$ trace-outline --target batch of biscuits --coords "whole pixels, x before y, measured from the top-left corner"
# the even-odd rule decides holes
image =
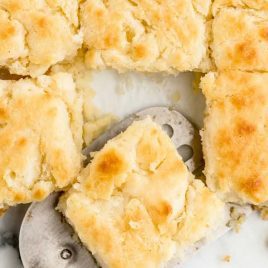
[[[226,221],[229,216],[229,203],[265,207],[268,197],[268,119],[268,0],[23,0],[0,0],[0,67],[10,72],[9,81],[3,78],[0,82],[0,214],[19,204],[43,200],[54,191],[64,191],[58,206],[83,243],[103,267],[163,267],[174,259],[183,260],[189,250],[202,240],[212,236]],[[84,132],[84,95],[77,85],[75,77],[63,65],[73,65],[79,59],[87,70],[115,69],[119,72],[133,71],[144,72],[160,72],[174,75],[187,71],[202,73],[200,87],[206,99],[206,110],[204,127],[201,131],[203,153],[205,162],[205,183],[193,176],[187,168],[167,134],[149,118],[135,122],[124,132],[108,142],[100,151],[95,153],[90,164],[83,169],[82,149],[85,145]]]

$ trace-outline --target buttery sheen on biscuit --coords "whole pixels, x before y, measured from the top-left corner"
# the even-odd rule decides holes
[[[211,67],[208,58],[208,33],[207,16],[209,12],[211,0],[176,0],[166,1],[144,0],[110,0],[106,1],[100,0],[86,0],[81,6],[80,16],[85,46],[89,49],[86,58],[87,65],[91,68],[100,68],[111,67],[120,71],[133,70],[153,72],[162,71],[169,72],[188,71],[198,69],[206,70]]]
[[[78,0],[0,0],[0,66],[7,68],[14,74],[36,76],[45,73],[50,66],[64,60],[69,59],[76,55],[77,50],[81,45],[82,41],[82,37],[79,32],[78,27],[78,19],[77,15],[78,5]]]
[[[248,71],[268,71],[268,6],[267,1],[234,1],[216,1],[213,6],[213,11],[214,19],[212,25],[212,42],[211,46],[213,58],[218,69],[223,70],[222,69]]]
[[[181,261],[201,241],[209,239],[224,221],[226,215],[225,205],[199,180],[195,180],[183,162],[176,149],[169,138],[160,127],[149,119],[135,122],[124,132],[108,142],[101,151],[94,153],[93,160],[82,172],[73,188],[63,195],[58,206],[85,245],[97,259],[101,267],[115,267],[119,268],[138,267],[161,267],[168,262],[174,260]]]
[[[238,71],[223,71],[221,72],[207,74],[201,81],[201,86],[206,98],[207,105],[207,109],[203,134],[203,149],[205,160],[205,172],[207,183],[211,190],[215,191],[227,201],[242,203],[248,203],[257,205],[262,204],[267,204],[268,200],[268,152],[266,149],[268,145],[268,73],[250,73]]]
[[[22,79],[18,81],[6,81],[0,80],[0,212],[5,210],[7,207],[22,203],[42,200],[53,191],[66,187],[74,180],[80,170],[82,138],[82,100],[78,93],[76,93],[75,86],[71,75],[64,73],[59,73],[52,76],[41,76],[36,79]]]

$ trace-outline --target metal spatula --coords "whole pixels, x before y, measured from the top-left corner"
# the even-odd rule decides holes
[[[19,241],[19,246],[22,261],[25,268],[62,268],[66,267],[75,268],[94,268],[98,266],[92,256],[82,245],[72,229],[65,221],[62,215],[55,210],[60,193],[56,193],[49,196],[45,201],[38,203],[33,203],[29,208],[26,214],[21,227]],[[185,163],[192,172],[196,170],[202,166],[202,155],[200,147],[200,140],[198,132],[188,120],[181,114],[177,111],[164,107],[153,107],[141,111],[130,116],[117,124],[111,129],[102,135],[83,151],[84,155],[88,157],[85,166],[90,160],[90,153],[101,149],[107,141],[126,129],[133,121],[142,119],[149,116],[165,130],[182,156]]]

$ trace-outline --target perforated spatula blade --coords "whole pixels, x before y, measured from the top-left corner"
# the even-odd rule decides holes
[[[19,241],[19,245],[22,262],[25,268],[66,268],[64,267],[73,268],[94,268],[98,266],[92,256],[82,245],[71,227],[65,221],[62,215],[55,210],[60,193],[54,193],[41,203],[33,203],[29,208],[25,216],[21,226]],[[184,160],[190,171],[196,171],[202,164],[202,155],[200,147],[200,140],[198,132],[190,122],[181,114],[177,111],[164,107],[153,107],[141,111],[128,117],[117,124],[112,128],[97,139],[88,147],[83,152],[88,158],[85,164],[90,161],[89,157],[90,153],[101,149],[107,141],[126,129],[133,121],[142,119],[149,116],[165,130],[168,134]]]

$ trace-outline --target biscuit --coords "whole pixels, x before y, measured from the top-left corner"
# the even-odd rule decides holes
[[[237,6],[227,5],[228,7],[221,6],[219,2],[216,1],[213,9],[214,19],[212,25],[212,43],[211,45],[212,55],[216,65],[219,70],[230,70],[253,71],[268,71],[268,4],[261,1],[238,1],[244,3],[251,2],[250,9],[246,4]],[[227,2],[239,2],[237,1],[224,1]]]
[[[127,130],[108,142],[101,151],[94,153],[92,162],[83,170],[78,178],[78,182],[66,193],[61,197],[58,208],[65,216],[87,248],[91,251],[102,267],[159,267],[174,259],[181,261],[200,241],[209,237],[223,224],[226,214],[225,204],[221,201],[199,180],[195,180],[181,159],[170,139],[159,126],[148,118],[141,121],[134,122]]]
[[[202,131],[203,149],[205,160],[205,173],[208,186],[226,201],[244,204],[246,203],[258,205],[267,203],[268,199],[268,154],[265,148],[268,146],[268,131],[267,127],[268,121],[267,117],[268,105],[268,73],[251,73],[239,71],[220,71],[216,73],[211,72],[204,77],[201,82],[201,86],[206,98],[207,108],[203,133]]]
[[[212,7],[214,15],[219,9],[220,9],[224,7],[233,7],[237,8],[250,9],[259,10],[259,11],[263,10],[267,11],[268,9],[268,4],[267,0],[214,0]]]
[[[8,81],[0,80],[0,146],[1,150],[0,157],[0,211],[4,211],[7,207],[16,205],[17,204],[43,200],[50,192],[64,188],[70,184],[75,178],[80,170],[81,160],[82,134],[82,99],[76,91],[74,83],[71,75],[64,73],[59,73],[52,76],[41,76],[35,79],[22,79],[18,81]]]
[[[207,18],[210,8],[211,0],[206,0],[202,1],[198,0],[174,0],[170,1],[138,0],[110,0],[106,1],[100,0],[87,0],[81,6],[80,18],[81,20],[81,26],[84,36],[84,43],[88,50],[86,57],[86,62],[88,67],[96,69],[107,68],[114,68],[120,71],[135,70],[149,72],[156,72],[163,71],[171,73],[201,69],[206,70],[210,68],[210,62],[208,59],[208,39]]]
[[[50,66],[59,62],[70,59],[76,55],[77,49],[82,45],[82,37],[79,31],[77,14],[78,6],[77,0],[65,1],[25,0],[21,1],[13,0],[0,0],[0,66],[8,68],[11,73],[22,75],[30,75],[34,77],[46,72]]]

